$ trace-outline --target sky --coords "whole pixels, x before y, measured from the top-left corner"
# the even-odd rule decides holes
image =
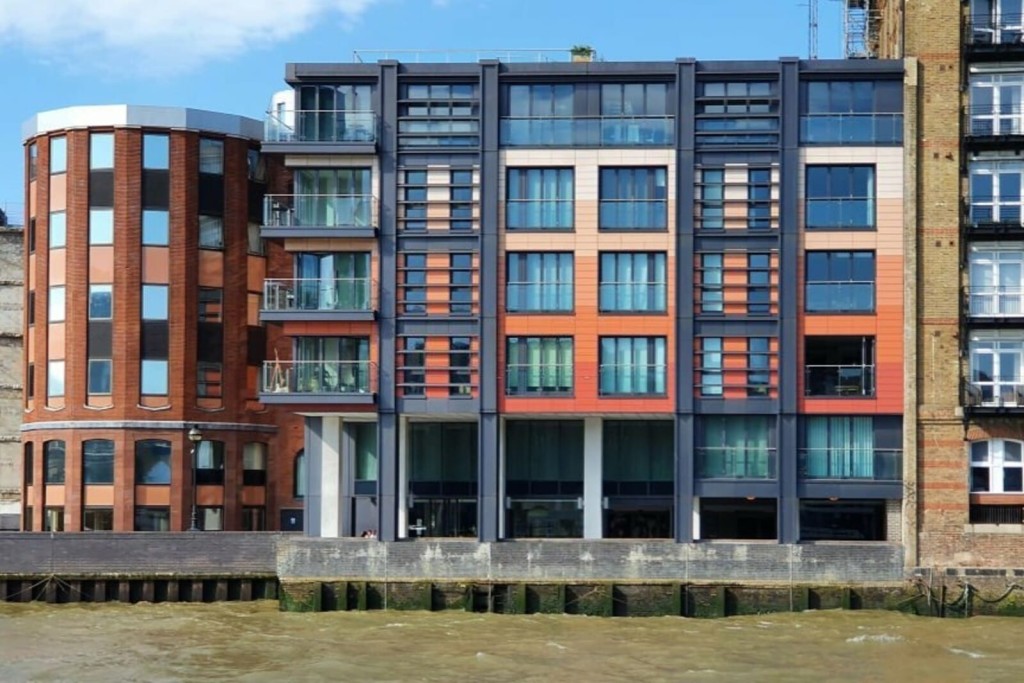
[[[22,215],[23,187],[22,123],[36,112],[84,104],[145,104],[210,109],[262,119],[272,93],[282,88],[286,62],[351,62],[357,50],[567,49],[574,45],[591,45],[604,60],[767,59],[808,55],[808,0],[459,0],[0,0],[0,88],[9,95],[0,112],[0,206],[13,215]],[[833,59],[841,53],[841,4],[832,0],[820,0],[818,56]],[[365,54],[362,61],[375,61],[381,55]]]

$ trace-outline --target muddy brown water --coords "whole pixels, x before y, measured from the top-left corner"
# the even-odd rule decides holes
[[[102,604],[86,605],[0,604],[0,681],[422,681],[636,681],[1024,681],[1024,619],[983,617],[941,620],[889,612],[826,611],[702,620],[678,618],[607,618],[553,615],[514,616],[455,612],[337,612],[308,614],[280,613],[275,602],[250,603],[130,605]]]

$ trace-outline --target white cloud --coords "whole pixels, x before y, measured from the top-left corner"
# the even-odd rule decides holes
[[[299,35],[319,22],[333,22],[350,28],[368,8],[380,0],[0,0],[0,45],[12,43],[47,59],[73,65],[85,62],[91,66],[110,67],[148,73],[186,71],[208,60],[234,56],[252,48],[264,47]]]

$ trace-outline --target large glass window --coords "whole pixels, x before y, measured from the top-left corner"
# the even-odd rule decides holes
[[[866,397],[875,396],[875,339],[871,337],[809,336],[805,339],[805,396]]]
[[[892,450],[884,451],[876,450],[874,421],[872,417],[853,417],[809,416],[804,419],[805,429],[805,446],[800,453],[800,476],[810,479],[862,479],[901,480],[901,459],[897,457],[898,451]]]
[[[196,444],[195,455],[196,481],[197,485],[223,485],[224,481],[225,459],[225,449],[222,441],[204,439]]]
[[[973,335],[970,341],[970,383],[968,387],[969,400],[971,404],[989,406],[1024,406],[1024,341],[1018,338],[1001,338],[998,333],[989,335]]]
[[[424,396],[426,379],[425,364],[425,337],[404,337],[403,348],[401,352],[400,369],[402,376],[401,391],[404,396]]]
[[[471,315],[473,311],[473,255],[469,253],[449,254],[449,310],[452,314],[461,315]]]
[[[373,204],[371,178],[371,168],[304,168],[295,170],[294,183],[296,196],[294,200],[294,221],[298,226],[348,227],[368,227],[372,226]]]
[[[717,145],[729,146],[744,145],[749,146],[776,145],[779,137],[778,95],[775,83],[768,81],[710,81],[698,84],[697,117],[695,121],[698,146]]]
[[[725,187],[725,171],[721,168],[706,168],[700,170],[700,183],[698,190],[700,201],[700,207],[699,228],[704,229],[724,229],[725,203],[724,191]]]
[[[624,84],[601,84],[601,144],[606,145],[666,145],[671,143],[673,118],[669,117],[669,89],[666,83],[628,83]]]
[[[95,284],[89,286],[89,297],[88,318],[90,321],[103,320],[110,320],[112,317],[112,284]]]
[[[674,425],[668,420],[603,420],[602,459],[603,496],[607,497],[604,524],[604,537],[609,538],[668,538],[672,536],[673,522],[672,518],[675,471]]]
[[[169,212],[166,210],[147,210],[142,211],[142,241],[144,246],[167,246],[169,243]]]
[[[472,392],[472,339],[468,337],[449,337],[449,396],[469,396]]]
[[[402,183],[400,187],[402,201],[399,207],[399,221],[401,230],[420,232],[427,230],[427,174],[425,170],[403,170],[402,175]]]
[[[50,139],[49,160],[50,174],[57,174],[66,172],[67,168],[67,141],[65,137],[54,137]]]
[[[114,484],[114,442],[106,439],[85,440],[82,444],[83,468],[83,480],[85,484]]]
[[[170,485],[172,477],[171,462],[172,455],[171,442],[163,440],[141,440],[135,442],[135,483],[139,485]]]
[[[148,169],[165,170],[169,168],[169,136],[162,134],[150,134],[148,133],[143,135],[143,168]]]
[[[112,388],[112,359],[104,359],[90,358],[88,361],[87,376],[88,393],[92,395],[107,395],[111,394]]]
[[[143,507],[135,506],[134,525],[134,531],[151,532],[166,532],[170,530],[170,509],[167,507]]]
[[[282,129],[274,131],[278,139],[296,139],[300,141],[328,141],[371,142],[375,139],[376,127],[372,104],[373,85],[365,84],[319,84],[297,87],[299,110],[294,124],[287,122],[287,114],[283,114],[283,119],[276,122]]]
[[[720,253],[705,253],[700,255],[700,279],[701,313],[722,313],[724,309],[724,255]]]
[[[168,360],[147,360],[145,359],[141,361],[141,393],[144,395],[167,396],[168,392]]]
[[[972,43],[980,45],[1016,45],[1021,43],[1024,38],[1024,9],[1021,0],[970,0],[969,39]]]
[[[560,394],[571,394],[573,387],[573,339],[569,337],[508,337],[507,342],[507,395]]]
[[[666,339],[662,337],[601,337],[599,343],[600,347],[599,394],[604,395],[661,395],[666,393]]]
[[[573,120],[575,87],[571,84],[531,84],[527,85],[512,85],[508,87],[504,110],[509,114],[501,122],[501,144],[511,146],[571,146],[579,142]]]
[[[62,285],[57,286],[51,286],[49,289],[48,314],[48,322],[52,323],[65,321],[66,311],[66,287]]]
[[[603,312],[665,312],[667,305],[667,287],[666,254],[662,253],[627,252],[604,252],[600,254],[599,277],[599,310]]]
[[[970,477],[971,491],[979,493],[1024,493],[1024,458],[1022,458],[1022,442],[1013,440],[994,439],[970,443],[971,472]]]
[[[109,169],[114,168],[114,133],[92,133],[90,136],[90,170]]]
[[[472,83],[409,83],[402,87],[402,96],[399,104],[398,147],[473,147],[479,145],[479,124],[478,87]]]
[[[978,73],[970,75],[970,134],[978,136],[1011,135],[1020,135],[1024,133],[1022,105],[1024,101],[1024,73]]]
[[[572,253],[545,252],[523,253],[512,252],[507,255],[506,310],[510,312],[572,312],[574,304],[574,258]]]
[[[66,247],[66,213],[62,211],[58,212],[51,212],[49,215],[49,248],[53,249]]]
[[[698,478],[745,479],[775,478],[775,449],[772,444],[769,417],[751,415],[731,416],[707,416],[701,419],[699,439],[700,446],[696,449],[697,473]]]
[[[377,427],[376,422],[352,422],[351,426],[353,431],[353,439],[355,451],[355,482],[371,482],[376,483],[378,476]]]
[[[530,229],[568,230],[574,227],[574,171],[570,168],[508,168],[506,175],[507,200],[506,205],[506,229]]]
[[[223,174],[224,152],[224,144],[222,140],[217,140],[206,138],[200,138],[199,143],[199,172],[211,174]]]
[[[144,284],[142,287],[142,303],[141,308],[143,320],[167,321],[168,317],[168,285],[160,285]]]
[[[806,172],[806,203],[805,220],[807,229],[873,229],[875,225],[875,167],[868,165],[853,166],[808,166]]]
[[[772,228],[772,193],[773,185],[771,169],[766,168],[748,169],[748,195],[747,218],[748,228],[753,230],[768,229]]]
[[[47,365],[47,398],[54,398],[63,397],[65,390],[65,360],[50,360]]]
[[[970,221],[975,224],[983,224],[992,223],[1018,225],[1022,225],[1022,207],[1024,201],[1024,165],[1019,160],[974,160],[969,163],[970,185]]]
[[[667,225],[667,172],[665,168],[653,167],[605,167],[600,169],[599,196],[599,229],[650,230],[666,229]]]
[[[969,260],[969,280],[970,314],[980,316],[1024,316],[1024,244],[1016,243],[974,243],[970,245]]]
[[[699,337],[700,347],[700,391],[703,396],[714,396],[719,397],[723,395],[724,386],[723,365],[723,340],[719,337]]]
[[[330,252],[326,253],[298,253],[295,257],[296,290],[292,300],[277,301],[282,295],[287,297],[287,292],[281,292],[277,296],[272,289],[269,293],[275,304],[283,306],[290,304],[302,310],[324,310],[363,311],[371,309],[372,282],[370,277],[371,257],[370,252]]]
[[[766,314],[771,312],[771,281],[772,271],[770,254],[747,254],[747,312],[753,314]]]
[[[108,245],[113,244],[114,229],[113,222],[113,209],[107,208],[101,209],[90,209],[89,216],[89,245]]]
[[[508,420],[505,425],[506,494],[508,498],[507,536],[511,538],[545,537],[554,538],[582,538],[583,516],[581,503],[583,491],[583,421],[527,420]]]
[[[295,353],[297,372],[297,390],[301,392],[320,393],[366,393],[370,392],[369,337],[296,337],[295,342]]]
[[[199,248],[221,249],[224,247],[223,220],[220,216],[203,215],[199,215]]]
[[[243,455],[243,486],[265,486],[267,477],[267,444],[259,442],[252,442],[244,444]]]
[[[847,251],[806,252],[805,311],[810,312],[869,312],[874,310],[875,270],[875,253],[870,251],[851,252]]]
[[[65,442],[62,440],[52,440],[44,443],[43,455],[44,479],[45,484],[65,484]]]
[[[802,84],[801,142],[805,144],[898,144],[902,142],[902,80],[875,81],[863,80],[859,81],[809,81]]]
[[[747,395],[751,397],[764,397],[769,395],[771,390],[771,339],[767,337],[749,337],[747,341]]]
[[[408,503],[409,537],[473,537],[477,535],[478,453],[478,435],[476,423],[445,423],[413,422],[408,425]]]
[[[113,508],[109,507],[94,507],[90,506],[83,508],[83,516],[82,527],[83,531],[113,531]]]
[[[473,171],[469,170],[451,170],[449,176],[450,185],[449,190],[449,229],[453,231],[469,231],[473,230],[474,196]]]
[[[419,253],[417,254],[404,254],[401,275],[403,281],[402,294],[404,313],[409,314],[426,314],[426,254]]]

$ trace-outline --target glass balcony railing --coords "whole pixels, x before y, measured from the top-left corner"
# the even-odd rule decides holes
[[[657,116],[621,116],[581,117],[502,117],[500,124],[500,144],[509,147],[608,147],[631,146],[671,146],[674,142],[674,117],[665,115]]]
[[[776,452],[775,448],[757,447],[737,447],[723,446],[721,447],[700,447],[695,449],[697,477],[701,479],[773,479],[776,475]]]
[[[376,227],[376,198],[370,194],[352,195],[321,195],[315,194],[281,195],[265,195],[264,204],[264,226],[275,228],[338,228],[359,229]]]
[[[283,111],[268,112],[265,121],[264,142],[310,142],[333,143],[374,143],[377,138],[377,116],[373,111],[351,110],[286,110]]]
[[[376,365],[368,361],[356,360],[304,360],[300,361],[266,361],[263,366],[262,393],[276,394],[357,395],[373,394],[376,390]]]
[[[871,198],[807,198],[805,224],[807,229],[818,229],[875,228],[875,201]]]
[[[1024,289],[1020,286],[971,286],[968,290],[969,309],[970,315],[979,317],[1024,316]]]
[[[976,380],[968,382],[965,389],[966,393],[965,400],[968,407],[1007,408],[1024,408],[1024,381],[1019,377],[1010,377],[994,377]],[[981,377],[985,377],[982,373]]]
[[[965,35],[968,44],[976,46],[996,45],[1017,46],[1024,47],[1024,15],[999,12],[995,14],[973,14],[968,17]]]
[[[880,481],[902,481],[902,451],[897,449],[885,449],[861,448],[854,446],[847,448],[803,448],[798,451],[798,465],[800,478],[815,480],[857,480]]]
[[[314,311],[337,312],[365,312],[374,310],[374,297],[375,289],[370,278],[344,278],[328,279],[266,279],[264,285],[263,310],[271,312],[297,312]]]
[[[618,230],[662,230],[667,228],[667,201],[663,199],[600,199],[599,204],[599,228],[605,230],[609,229]]]
[[[1002,104],[998,106],[991,104],[987,105],[973,105],[968,108],[969,123],[968,134],[974,136],[991,137],[1024,135],[1024,108],[1019,104]]]
[[[599,395],[604,396],[628,395],[633,396],[662,396],[666,394],[666,366],[662,364],[610,364],[602,363],[599,368]]]
[[[875,369],[873,365],[807,365],[805,369],[805,395],[809,397],[866,397],[874,395],[874,373]]]
[[[903,113],[821,113],[802,115],[800,119],[800,143],[807,144],[862,145],[891,144],[901,144],[903,140]]]
[[[874,281],[812,282],[808,281],[806,285],[806,291],[805,304],[807,312],[870,312],[874,310],[874,297],[875,285]]]
[[[509,199],[506,203],[506,228],[510,230],[524,229],[535,230],[571,230],[574,226],[574,199]]]
[[[551,395],[570,395],[573,390],[574,365],[570,363],[557,363],[555,364],[508,364],[506,371],[506,393],[510,396]]]

